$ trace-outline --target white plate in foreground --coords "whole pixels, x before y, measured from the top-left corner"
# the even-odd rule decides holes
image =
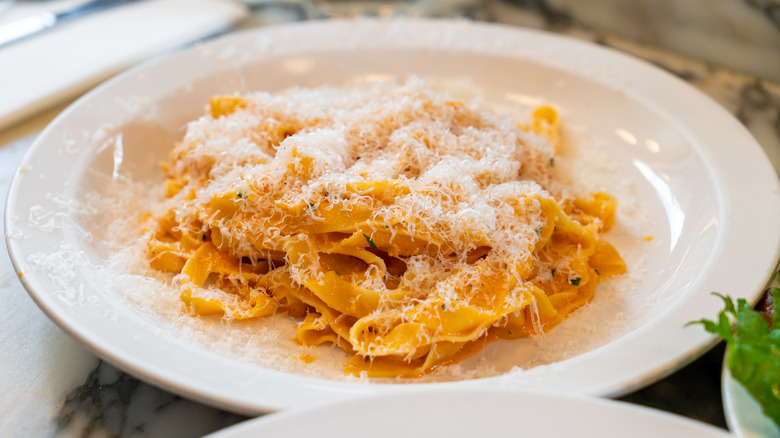
[[[102,85],[71,106],[41,134],[12,181],[6,208],[7,243],[13,263],[30,295],[50,318],[102,357],[130,373],[179,394],[236,411],[254,413],[380,392],[413,390],[418,384],[377,384],[316,377],[306,371],[330,364],[324,358],[308,366],[288,355],[265,351],[265,346],[294,346],[287,334],[258,346],[245,329],[207,321],[194,328],[186,321],[201,320],[176,313],[167,319],[155,314],[155,303],[172,299],[157,282],[127,275],[122,265],[108,263],[117,248],[105,240],[117,213],[104,203],[116,194],[117,181],[136,183],[138,199],[119,197],[117,207],[142,212],[149,193],[161,193],[162,173],[157,166],[183,132],[185,122],[201,115],[209,95],[251,90],[268,90],[415,75],[517,112],[541,101],[559,106],[568,138],[574,146],[591,145],[594,152],[569,165],[573,171],[589,174],[621,200],[617,228],[609,233],[630,266],[625,280],[606,284],[593,302],[541,339],[497,342],[464,363],[462,377],[480,366],[494,371],[492,377],[442,379],[433,386],[540,390],[611,396],[641,387],[683,366],[715,341],[699,327],[683,327],[687,322],[716,314],[721,301],[709,294],[715,290],[754,301],[770,275],[780,249],[780,191],[774,171],[751,135],[721,107],[678,79],[650,65],[596,45],[545,33],[479,23],[436,21],[365,22],[315,22],[262,29],[232,35],[135,68]],[[320,347],[313,354],[344,361],[340,351]],[[331,376],[341,375],[338,366],[330,367]]]
[[[489,436],[523,436],[553,438],[601,438],[618,437],[647,438],[722,438],[730,436],[723,430],[682,417],[651,409],[614,401],[558,394],[477,390],[445,390],[441,391],[417,391],[409,393],[373,396],[273,414],[236,425],[213,434],[208,438],[244,438],[266,436],[283,436],[291,438],[301,438],[322,435],[323,431],[346,438],[447,437],[451,438]]]

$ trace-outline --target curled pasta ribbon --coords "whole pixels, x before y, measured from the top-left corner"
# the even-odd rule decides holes
[[[234,259],[219,251],[209,241],[200,246],[182,268],[181,276],[182,288],[181,299],[187,305],[191,306],[192,310],[200,315],[227,314],[236,319],[247,319],[271,315],[276,312],[278,305],[275,299],[260,286],[264,274],[245,270],[243,266]],[[216,277],[211,281],[220,281],[230,285],[234,292],[230,294],[220,289],[206,291],[202,288],[211,277]]]
[[[518,127],[522,130],[535,133],[546,137],[551,144],[555,147],[555,151],[559,152],[558,147],[560,140],[560,125],[558,113],[553,107],[547,106],[539,106],[532,113],[530,123],[526,124],[518,123]]]

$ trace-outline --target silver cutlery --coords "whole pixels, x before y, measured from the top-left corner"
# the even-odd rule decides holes
[[[58,12],[47,11],[39,13],[22,18],[0,25],[0,47],[49,29],[62,22],[70,20],[105,9],[123,4],[132,2],[137,0],[93,0],[78,5],[64,11]]]

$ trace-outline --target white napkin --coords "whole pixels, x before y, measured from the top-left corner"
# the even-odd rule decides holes
[[[59,24],[55,28],[0,48],[0,130],[67,98],[74,97],[125,68],[149,57],[226,30],[246,16],[246,7],[230,0],[144,0],[105,10]],[[45,9],[54,11],[73,5],[73,0],[19,3],[0,14],[0,23]]]

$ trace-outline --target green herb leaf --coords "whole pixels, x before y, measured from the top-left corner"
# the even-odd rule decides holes
[[[776,288],[772,288],[769,293],[772,295],[774,304],[774,309],[772,322],[772,326],[775,333],[780,329],[780,312],[778,312],[778,306],[780,306],[778,299],[780,296],[780,289]]]
[[[704,319],[687,324],[701,324],[706,331],[719,335],[728,343],[729,349],[727,361],[729,369],[734,379],[741,383],[763,408],[764,413],[780,427],[780,330],[778,308],[774,311],[773,324],[771,330],[760,313],[756,311],[743,299],[737,300],[736,306],[731,298],[716,294],[724,301],[724,308],[718,316],[717,322]],[[771,293],[776,303],[780,302],[780,289],[772,288]]]
[[[554,157],[551,157],[549,161],[549,163],[550,167],[554,167]]]
[[[370,237],[364,233],[363,234],[364,236],[371,248],[377,248],[376,244],[374,242],[371,237]]]
[[[574,285],[575,286],[579,286],[579,285],[581,281],[581,277],[577,277],[569,279],[570,284]]]

